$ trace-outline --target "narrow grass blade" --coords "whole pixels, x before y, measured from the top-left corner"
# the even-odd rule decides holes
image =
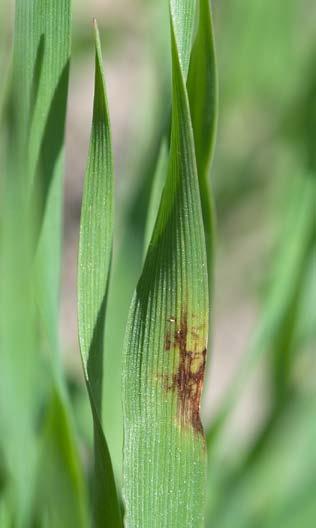
[[[69,415],[67,404],[62,398],[58,388],[53,388],[45,418],[44,427],[39,446],[39,463],[38,477],[34,508],[34,518],[40,527],[44,521],[51,527],[68,528],[72,526],[83,528],[88,527],[86,495],[82,475],[81,468],[78,464],[78,454],[77,447],[74,443],[73,428]]]
[[[272,334],[271,353],[272,358],[271,363],[274,405],[279,406],[284,403],[290,385],[296,358],[295,349],[295,338],[298,328],[302,295],[304,283],[308,274],[310,260],[315,249],[316,237],[316,214],[315,210],[316,198],[316,180],[313,175],[307,174],[302,180],[300,187],[293,197],[294,207],[292,213],[292,222],[284,238],[284,247],[292,248],[292,259],[288,259],[288,265],[292,272],[286,294],[279,290],[275,292],[284,303],[284,309],[280,311],[279,318]],[[280,276],[279,269],[276,277]]]
[[[198,28],[192,50],[190,61],[190,65],[187,82],[194,136],[198,171],[202,174],[204,180],[208,175],[208,171],[212,160],[217,122],[218,102],[218,87],[215,48],[213,26],[209,0],[199,0],[199,17]]]
[[[214,148],[217,119],[218,95],[216,62],[212,21],[209,0],[199,0],[199,17],[198,28],[191,55],[187,86],[188,90],[195,145],[203,217],[208,261],[208,270],[211,289],[213,278],[213,268],[215,231],[214,227],[215,219],[213,200],[209,180],[209,174]]]
[[[4,379],[1,415],[8,438],[2,438],[9,475],[7,484],[14,506],[14,526],[28,526],[34,489],[38,440],[37,435],[39,405],[46,390],[44,370],[40,370],[41,360],[42,334],[49,343],[49,349],[55,357],[58,350],[58,309],[62,198],[61,191],[62,159],[70,48],[70,0],[40,1],[31,0],[27,2],[16,0],[13,63],[10,81],[9,100],[5,107],[6,160],[2,183],[5,208],[1,244],[1,251],[7,256],[2,260],[3,270],[0,277],[3,282],[1,313],[1,371]],[[36,187],[36,196],[42,199],[45,205],[39,218],[30,199]],[[35,232],[39,233],[35,263],[33,241]],[[52,370],[57,371],[55,359]],[[27,451],[27,457],[21,455]]]
[[[221,431],[251,372],[264,353],[274,358],[274,390],[275,404],[278,405],[283,398],[289,383],[293,360],[291,356],[293,335],[292,331],[296,325],[297,307],[301,294],[302,286],[315,241],[315,206],[316,194],[315,179],[310,176],[299,178],[295,186],[290,206],[290,213],[277,261],[274,279],[263,310],[263,315],[255,332],[247,352],[234,379],[219,411],[207,433],[207,441],[209,450],[211,450],[215,439]],[[288,329],[288,322],[292,322],[293,328]]]
[[[101,415],[104,331],[108,283],[112,250],[113,226],[113,168],[110,124],[106,97],[101,48],[97,27],[95,22],[96,57],[95,62],[95,87],[93,117],[88,164],[85,180],[82,205],[78,271],[78,310],[80,347],[85,377],[91,405],[94,427],[95,467],[94,484],[94,526],[121,527],[120,512],[110,456],[102,427]]]
[[[23,528],[29,521],[31,505],[33,499],[34,483],[36,468],[36,450],[37,444],[35,432],[36,407],[39,395],[36,366],[38,343],[36,332],[36,322],[34,297],[30,283],[30,254],[28,250],[29,230],[25,222],[24,203],[20,193],[13,189],[12,180],[10,185],[4,185],[1,198],[0,231],[1,229],[0,246],[1,255],[0,264],[0,368],[1,372],[0,395],[0,426],[1,430],[0,451],[3,458],[3,492],[7,499],[7,505],[12,515],[12,524],[18,528]],[[23,438],[23,450],[21,446],[21,438]]]
[[[310,522],[313,517],[309,515],[315,512],[315,488],[316,481],[315,477],[316,459],[314,447],[316,438],[315,416],[315,386],[307,391],[298,392],[292,399],[286,411],[277,421],[272,435],[267,439],[255,464],[242,473],[239,480],[234,482],[229,488],[221,483],[220,475],[217,481],[217,489],[213,488],[211,512],[206,526],[211,528],[215,525],[220,528],[227,528],[234,526],[240,528],[256,526],[262,528],[266,527],[289,526],[297,528],[314,526],[312,522],[305,524],[299,522],[305,513]],[[226,469],[220,467],[221,472]]]
[[[178,48],[180,65],[185,78],[186,78],[189,66],[193,35],[196,10],[196,0],[170,0],[170,7],[171,15],[173,20],[175,36]]]
[[[16,0],[16,13],[12,88],[15,108],[18,119],[18,129],[14,139],[21,180],[30,201],[30,214],[34,225],[36,241],[36,265],[37,295],[44,332],[47,335],[52,353],[56,356],[59,349],[58,338],[58,317],[61,250],[62,182],[64,147],[64,135],[71,39],[71,0],[31,0],[27,2],[23,0]]]
[[[199,413],[200,399],[203,382],[208,331],[208,297],[206,251],[190,112],[184,77],[180,64],[174,29],[172,22],[173,88],[171,150],[168,174],[156,223],[141,276],[131,306],[127,331],[123,369],[124,443],[124,497],[126,509],[126,527],[202,527],[204,518],[206,475],[206,458],[205,441]]]
[[[179,50],[181,49],[184,76],[186,76],[188,63],[189,67],[187,85],[195,144],[196,158],[199,180],[208,263],[208,269],[211,293],[213,278],[213,272],[215,229],[215,214],[212,194],[209,181],[209,174],[214,148],[217,121],[218,99],[218,89],[213,30],[209,0],[198,0],[197,5],[199,14],[197,31],[191,52],[192,35],[195,10],[192,2],[189,9],[185,2],[177,2],[171,3],[174,22],[177,32],[176,36]],[[152,199],[157,200],[159,189],[162,193],[162,185],[163,177],[161,156],[166,154],[162,152],[159,158],[152,188]],[[150,225],[153,225],[154,209],[149,208],[149,216],[146,233],[146,248],[150,235]]]
[[[154,175],[150,198],[146,223],[145,236],[144,250],[146,255],[148,248],[155,224],[158,212],[162,194],[168,170],[168,160],[169,156],[167,143],[166,140],[163,140],[160,150],[156,170]]]

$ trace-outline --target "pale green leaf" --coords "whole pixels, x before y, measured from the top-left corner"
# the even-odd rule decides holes
[[[61,396],[61,392],[57,387],[53,387],[48,404],[39,447],[38,474],[36,493],[36,501],[34,507],[34,516],[39,524],[44,520],[51,527],[69,528],[71,526],[82,528],[87,528],[87,499],[82,478],[82,471],[78,462],[79,454],[74,439],[73,425],[69,416],[68,402]]]
[[[283,398],[285,389],[288,387],[292,364],[292,345],[297,317],[298,302],[302,293],[303,280],[306,274],[315,242],[315,209],[316,191],[315,180],[312,176],[308,175],[297,179],[289,207],[290,211],[287,219],[287,223],[280,248],[275,268],[274,279],[264,307],[262,316],[255,331],[246,354],[226,395],[224,401],[207,434],[208,445],[211,450],[215,438],[222,429],[250,374],[255,366],[264,354],[272,354],[274,358],[274,379],[276,400]]]
[[[45,397],[47,376],[43,368],[43,357],[40,353],[44,341],[54,358],[52,362],[53,376],[59,379],[57,387],[62,387],[62,378],[57,359],[59,347],[58,336],[59,270],[60,266],[62,187],[62,163],[70,49],[70,0],[31,0],[27,2],[16,0],[13,63],[10,81],[9,99],[5,107],[5,168],[2,182],[5,208],[3,218],[4,236],[1,240],[1,250],[6,256],[2,261],[1,279],[3,283],[1,313],[1,349],[6,351],[1,358],[1,371],[4,378],[1,415],[6,436],[2,437],[8,469],[8,494],[15,505],[12,509],[15,526],[28,526],[33,499],[38,441],[36,434],[38,426],[38,405]],[[80,496],[74,503],[79,508]],[[77,459],[78,476],[81,470]],[[63,413],[69,412],[65,406]]]
[[[218,486],[212,490],[213,503],[207,523],[207,527],[211,528],[215,525],[221,528],[228,528],[233,525],[237,528],[251,528],[255,525],[261,528],[283,526],[289,526],[297,528],[309,528],[313,526],[312,520],[315,513],[315,502],[311,499],[315,492],[315,477],[316,459],[314,447],[316,436],[316,430],[314,417],[315,403],[315,389],[306,393],[298,394],[292,400],[286,411],[277,421],[273,432],[266,440],[258,458],[253,466],[242,472],[238,480],[233,480],[231,486]]]
[[[42,321],[53,353],[58,352],[58,314],[61,252],[62,181],[64,146],[64,135],[71,39],[71,0],[28,0],[16,0],[16,9],[13,72],[13,97],[18,126],[14,137],[16,162],[16,168],[30,200],[30,214],[35,222],[36,265],[37,295]]]
[[[96,53],[95,66],[95,85],[93,117],[88,163],[84,186],[81,217],[78,274],[78,314],[80,347],[85,377],[91,405],[94,427],[94,445],[95,463],[94,486],[94,526],[121,526],[120,512],[110,456],[102,426],[101,410],[102,390],[104,333],[106,302],[112,250],[113,226],[113,168],[110,124],[106,97],[101,48],[98,31],[95,24]]]

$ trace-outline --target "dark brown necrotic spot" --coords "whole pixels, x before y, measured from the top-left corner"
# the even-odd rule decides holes
[[[172,348],[179,353],[176,370],[173,375],[167,376],[165,386],[168,391],[172,391],[177,393],[178,408],[178,416],[180,424],[184,426],[191,425],[196,433],[203,434],[203,429],[200,417],[200,404],[204,378],[206,358],[206,349],[203,345],[204,337],[201,339],[199,331],[202,328],[188,328],[188,319],[186,314],[182,314],[179,324],[175,324],[175,328],[169,328],[165,338],[165,349],[169,352]]]

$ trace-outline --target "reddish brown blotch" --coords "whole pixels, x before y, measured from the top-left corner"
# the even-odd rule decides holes
[[[188,328],[188,317],[186,312],[182,312],[178,325],[176,318],[172,316],[167,319],[169,323],[176,323],[175,328],[170,328],[170,324],[165,337],[165,350],[169,351],[173,350],[177,351],[179,356],[176,371],[172,374],[165,376],[165,386],[166,390],[176,392],[178,400],[178,415],[179,421],[182,426],[190,425],[196,433],[203,434],[203,429],[200,417],[200,404],[205,372],[206,356],[206,351],[204,336],[200,337],[200,330],[203,330],[202,326]]]

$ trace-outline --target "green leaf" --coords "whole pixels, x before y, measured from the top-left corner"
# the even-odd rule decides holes
[[[49,340],[52,353],[56,355],[59,349],[58,336],[58,316],[60,277],[62,218],[62,180],[64,149],[64,135],[71,40],[71,0],[31,0],[27,2],[23,0],[16,0],[16,9],[13,72],[13,96],[15,111],[18,118],[18,127],[14,137],[16,162],[16,169],[30,199],[30,214],[35,225],[36,250],[35,275],[37,282],[37,295],[44,331]]]
[[[0,287],[1,291],[0,302],[0,366],[1,372],[0,395],[0,425],[1,431],[0,448],[3,458],[4,492],[7,498],[7,506],[16,527],[21,528],[28,525],[31,506],[33,498],[37,442],[35,435],[36,404],[39,396],[38,385],[38,378],[35,366],[37,357],[38,341],[36,337],[36,324],[34,298],[30,285],[30,255],[26,243],[29,239],[29,231],[26,225],[20,195],[14,194],[5,186],[5,191],[1,201],[1,238]],[[21,449],[21,438],[23,438],[23,449]],[[21,240],[18,245],[15,240]]]
[[[180,7],[181,2],[172,3],[172,12],[174,17],[177,34],[178,49],[182,51],[182,61],[184,74],[186,78],[188,60],[190,59],[187,85],[195,144],[196,158],[199,180],[208,263],[208,269],[210,284],[210,293],[212,293],[213,273],[214,264],[215,216],[213,197],[210,186],[209,175],[215,143],[218,105],[218,89],[212,21],[209,0],[198,0],[199,14],[197,32],[191,53],[191,43],[194,17],[193,2],[190,6],[190,11],[185,3]],[[145,247],[147,247],[157,213],[157,204],[160,190],[160,197],[164,181],[163,167],[167,164],[163,160],[168,155],[164,151],[167,147],[162,147],[153,181],[151,197],[149,206],[145,240]],[[185,22],[181,17],[185,18]]]
[[[312,175],[303,176],[292,197],[291,221],[284,236],[284,247],[282,244],[282,263],[281,268],[276,270],[275,282],[280,283],[280,288],[275,284],[271,296],[271,306],[280,307],[278,317],[275,317],[275,326],[271,328],[270,334],[272,357],[271,366],[272,370],[273,394],[275,405],[282,404],[290,384],[296,357],[295,350],[295,339],[298,329],[300,310],[305,280],[308,275],[308,269],[311,257],[315,247],[316,223],[315,205],[316,201],[316,181]],[[284,284],[282,280],[284,275],[288,281]],[[286,276],[289,270],[290,275]]]
[[[196,0],[170,0],[170,10],[174,26],[174,31],[178,49],[180,65],[185,78],[186,78],[189,66],[190,56],[194,29],[194,25],[196,9]]]
[[[3,237],[1,241],[1,253],[6,257],[2,259],[1,278],[2,303],[0,307],[1,331],[1,350],[5,351],[1,358],[1,371],[4,379],[1,412],[1,429],[7,431],[1,441],[4,447],[8,474],[7,484],[15,526],[28,526],[34,490],[38,441],[37,435],[39,404],[45,397],[47,376],[42,366],[43,357],[40,353],[44,340],[54,358],[52,362],[54,375],[62,382],[62,377],[57,363],[58,341],[58,318],[62,196],[61,183],[65,117],[70,49],[70,0],[31,0],[27,2],[17,0],[15,14],[14,48],[9,97],[5,105],[5,164],[2,183],[4,209],[1,225]],[[27,451],[28,457],[22,456]],[[37,208],[40,204],[40,215]]]
[[[105,87],[100,40],[96,24],[95,25],[96,57],[95,62],[95,85],[93,118],[88,163],[84,186],[81,217],[78,274],[78,310],[80,347],[85,377],[91,405],[94,427],[95,472],[94,477],[94,522],[97,527],[107,525],[113,527],[121,526],[120,512],[110,456],[102,427],[101,411],[102,391],[104,331],[108,282],[111,262],[113,229],[113,165],[110,126]]]
[[[196,11],[196,1],[188,0],[170,0],[169,5],[171,15],[173,20],[175,37],[177,44],[179,55],[179,61],[185,80],[188,73],[194,28],[195,15]],[[155,170],[152,182],[146,224],[144,243],[144,251],[146,252],[151,238],[157,215],[163,189],[165,182],[168,169],[169,145],[169,138],[163,137]]]
[[[81,467],[78,463],[78,451],[74,439],[73,425],[69,417],[68,402],[62,396],[57,387],[53,387],[45,417],[39,448],[38,478],[36,491],[35,518],[39,524],[45,521],[49,527],[58,526],[62,528],[73,526],[80,528],[86,528],[87,522],[86,497]]]
[[[237,400],[250,374],[264,354],[270,354],[274,362],[274,374],[275,404],[277,405],[284,396],[285,392],[288,387],[293,364],[292,347],[297,316],[297,312],[304,278],[307,272],[309,262],[315,239],[315,207],[316,191],[315,180],[311,175],[297,178],[289,205],[289,213],[286,226],[276,264],[273,283],[267,297],[261,318],[250,343],[249,348],[226,395],[217,415],[207,433],[207,440],[209,451],[213,446],[214,440],[221,431]]]
[[[160,150],[156,169],[153,180],[149,203],[148,208],[148,212],[146,221],[145,238],[144,245],[145,255],[147,252],[148,248],[155,224],[158,212],[162,194],[168,170],[168,151],[167,142],[163,140]]]
[[[126,509],[126,527],[202,527],[204,519],[206,474],[206,458],[205,441],[199,413],[201,392],[203,382],[208,331],[208,286],[205,242],[193,137],[188,98],[178,52],[172,17],[172,40],[173,82],[171,150],[168,174],[157,219],[142,273],[135,292],[129,315],[123,366],[124,450],[123,490]]]
[[[314,417],[315,411],[315,392],[314,388],[310,391],[294,396],[285,413],[278,420],[273,432],[266,441],[261,452],[254,465],[242,472],[240,480],[233,482],[232,486],[221,489],[217,481],[217,489],[212,489],[213,504],[207,524],[210,528],[215,525],[221,528],[228,528],[232,526],[240,528],[257,526],[261,528],[273,526],[313,527],[313,523],[299,523],[299,519],[312,519],[311,513],[315,513],[315,501],[310,501],[313,494],[315,498],[315,477],[316,459],[314,447],[316,436],[316,430]],[[219,469],[223,473],[223,463]]]
[[[208,262],[208,270],[211,288],[213,280],[213,263],[214,259],[215,219],[213,200],[209,180],[209,173],[213,155],[217,122],[218,94],[217,77],[213,31],[209,0],[199,0],[199,20],[197,33],[192,50],[187,84],[188,90],[195,145],[196,157],[199,180]]]

